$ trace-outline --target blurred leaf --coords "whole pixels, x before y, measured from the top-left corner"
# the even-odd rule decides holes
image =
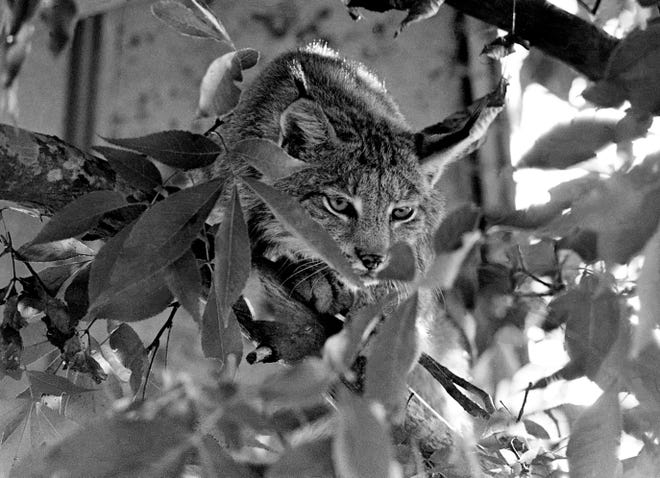
[[[259,138],[253,138],[239,141],[230,152],[231,156],[236,155],[256,169],[268,179],[274,181],[287,177],[305,168],[311,167],[309,164],[292,157],[271,140]]]
[[[414,281],[416,273],[416,261],[414,253],[411,247],[408,244],[400,242],[393,245],[388,252],[389,259],[386,267],[377,274],[378,280]]]
[[[240,296],[244,289],[251,271],[251,259],[250,244],[247,226],[244,219],[237,187],[234,186],[229,203],[225,208],[224,219],[217,231],[215,239],[214,280],[215,287],[214,291],[219,314],[225,327],[227,326],[232,306]]]
[[[371,344],[371,351],[367,361],[365,376],[365,398],[377,400],[384,405],[389,412],[400,412],[406,398],[407,386],[407,376],[417,359],[418,343],[416,320],[418,316],[418,294],[414,293],[385,318]]]
[[[86,256],[89,261],[94,257],[95,253],[93,250],[80,241],[71,237],[69,238],[51,242],[41,243],[35,243],[29,242],[20,247],[17,252],[21,258],[31,262],[49,262],[61,260],[65,260],[81,256]]]
[[[187,441],[193,432],[193,422],[167,417],[159,417],[152,420],[137,419],[131,420],[113,417],[89,425],[54,445],[36,449],[12,471],[11,477],[43,477],[56,475],[82,478],[90,475],[90,471],[96,476],[138,476],[148,478],[179,476],[183,468],[190,446]]]
[[[553,94],[565,101],[569,101],[569,94],[575,80],[579,75],[576,71],[561,61],[550,56],[537,48],[531,48],[528,54],[523,61],[520,71],[520,78],[521,88],[523,93],[531,83],[537,83],[543,86]]]
[[[111,167],[132,186],[144,191],[151,191],[162,185],[162,178],[160,173],[156,166],[142,154],[120,149],[102,146],[95,146],[93,149],[104,155]]]
[[[309,477],[326,478],[331,478],[335,476],[333,469],[332,458],[332,443],[330,438],[322,438],[314,441],[307,442],[292,448],[287,448],[277,462],[270,466],[266,474],[266,478],[305,478]]]
[[[135,394],[139,390],[147,364],[147,352],[142,341],[135,331],[127,324],[123,323],[111,333],[108,341],[100,346],[101,351],[104,357],[112,367],[114,373],[122,382],[130,382],[131,388]]]
[[[23,24],[20,28],[13,36],[13,42],[3,41],[0,47],[2,50],[0,53],[3,61],[0,65],[0,82],[3,90],[9,92],[20,70],[31,47],[31,41],[34,31],[34,27],[30,24]]]
[[[199,17],[190,9],[178,1],[170,0],[162,0],[150,6],[152,13],[159,19],[169,26],[176,30],[181,34],[193,37],[213,39],[220,42],[224,42],[231,46],[233,45],[224,27],[220,28]]]
[[[401,470],[395,462],[388,432],[382,419],[378,418],[374,412],[376,406],[363,398],[352,396],[345,389],[341,394],[338,401],[339,414],[337,428],[334,436],[332,457],[337,475],[343,478],[379,477],[386,478],[397,478],[402,476]]]
[[[78,9],[74,0],[41,0],[40,17],[47,26],[49,30],[49,49],[55,55],[61,53],[73,35],[74,28],[77,20]]]
[[[165,281],[172,293],[183,307],[193,318],[196,322],[200,323],[202,314],[201,307],[201,300],[202,280],[196,258],[191,251],[187,251],[179,258],[165,268]]]
[[[409,24],[433,17],[438,11],[444,0],[415,0],[417,1],[411,2],[406,6],[408,13],[395,32],[395,37],[399,35]],[[365,5],[358,4],[362,2],[351,1],[351,6],[364,6],[365,8],[369,8],[368,4],[375,4],[372,2],[364,1]]]
[[[632,466],[628,467],[623,474],[623,478],[646,478],[654,476],[660,469],[660,454],[654,453],[646,448],[643,448],[641,452],[636,457],[632,458]]]
[[[361,281],[355,273],[340,248],[324,229],[308,215],[304,208],[295,200],[287,195],[257,180],[245,177],[243,181],[270,209],[274,215],[294,236],[302,241],[315,251],[346,280],[351,284],[358,287],[361,285]]]
[[[219,57],[210,64],[201,82],[198,109],[198,116],[202,117],[217,116],[222,116],[230,112],[238,103],[242,91],[234,84],[243,80],[242,71],[250,68],[258,62],[259,53],[249,48],[227,53]]]
[[[565,168],[594,157],[597,151],[615,141],[615,126],[619,120],[611,118],[598,118],[593,116],[575,118],[568,123],[560,124],[554,127],[550,131],[539,138],[530,149],[522,157],[517,167],[552,168]]]
[[[143,153],[169,166],[185,170],[199,168],[211,165],[223,150],[221,146],[204,136],[186,131],[172,130],[155,133],[137,138],[102,138],[112,144]]]
[[[643,250],[644,262],[639,275],[637,283],[637,291],[640,304],[639,315],[639,322],[634,332],[630,354],[633,358],[638,356],[641,351],[653,341],[653,331],[660,323],[660,228],[651,238],[647,243]]]
[[[218,442],[210,434],[203,437],[201,445],[197,449],[200,458],[202,469],[202,478],[213,478],[218,477],[218,473],[221,472],[223,478],[258,478],[259,475],[251,470],[246,466],[236,462]]]
[[[214,294],[210,294],[202,317],[201,332],[201,345],[205,357],[219,359],[225,366],[230,354],[234,355],[236,367],[240,363],[243,352],[243,347],[241,333],[239,325],[233,313],[229,314],[226,327],[219,314],[216,300]]]
[[[42,395],[53,395],[58,396],[64,394],[72,395],[81,393],[92,392],[92,389],[83,388],[76,385],[67,379],[50,373],[27,370],[27,374],[30,385],[30,395],[35,402],[40,399]]]
[[[305,404],[318,402],[327,391],[329,387],[337,378],[335,374],[322,359],[310,357],[301,362],[280,372],[267,377],[259,387],[259,394],[264,400],[288,406],[301,406]]]
[[[443,220],[433,236],[433,247],[436,254],[449,252],[453,252],[461,248],[463,241],[463,235],[475,229],[480,216],[480,210],[471,204],[464,204],[450,211]]]
[[[481,238],[481,232],[468,232],[463,235],[461,248],[452,252],[445,252],[437,254],[433,262],[426,272],[425,286],[430,287],[436,286],[444,289],[448,289],[452,288],[457,278],[463,264],[476,244]]]
[[[27,416],[31,409],[32,403],[31,401],[18,399],[10,400],[2,399],[0,402],[0,439],[3,445],[12,433],[16,430],[19,425]]]
[[[621,431],[621,413],[617,392],[605,391],[596,402],[578,417],[568,442],[567,455],[572,478],[615,478],[621,475],[621,464],[617,457]]]
[[[93,227],[101,216],[107,212],[128,206],[126,200],[122,194],[114,191],[94,191],[80,197],[68,204],[54,215],[45,225],[31,244],[47,243],[69,238],[83,234]]]

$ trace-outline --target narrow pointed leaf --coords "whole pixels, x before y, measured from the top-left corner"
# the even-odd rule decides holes
[[[617,393],[610,391],[603,393],[596,403],[583,412],[576,421],[572,429],[567,448],[567,454],[571,478],[614,478],[620,476],[621,464],[617,458],[622,426],[621,411]]]
[[[221,224],[215,237],[215,263],[214,274],[215,294],[219,313],[225,326],[227,326],[229,314],[232,306],[242,293],[249,276],[251,268],[251,259],[250,246],[247,226],[244,219],[237,188],[235,186],[228,205],[225,209],[225,219]]]
[[[214,13],[204,4],[203,4],[198,0],[191,0],[193,4],[200,12],[205,20],[217,30],[226,40],[233,48],[233,42],[232,42],[226,29],[222,23]]]
[[[152,5],[151,9],[153,14],[159,19],[169,26],[176,30],[181,34],[193,37],[213,39],[220,42],[225,42],[231,46],[231,42],[224,28],[220,30],[199,17],[190,9],[178,1],[168,0],[162,0]]]
[[[259,138],[253,138],[240,141],[230,152],[231,155],[237,155],[251,166],[255,168],[267,178],[272,181],[276,181],[289,176],[303,169],[311,167],[309,164],[299,160],[289,155],[273,141]]]
[[[81,235],[93,227],[101,216],[106,213],[129,205],[123,195],[113,191],[94,191],[75,200],[56,213],[32,242],[32,244],[48,243]]]
[[[54,395],[58,396],[64,394],[75,394],[89,392],[94,390],[80,387],[69,380],[59,376],[45,372],[31,371],[27,371],[27,375],[29,380],[31,396],[34,400],[38,400],[43,395]]]
[[[361,281],[355,273],[339,247],[324,229],[310,217],[301,205],[294,199],[268,185],[251,178],[242,178],[246,185],[270,208],[274,215],[294,236],[303,241],[316,252],[349,282],[358,287],[362,285]]]
[[[193,318],[197,323],[201,322],[201,299],[202,281],[197,261],[191,251],[187,251],[178,259],[166,267],[165,272],[165,280],[171,292],[183,307]]]
[[[170,130],[136,138],[102,138],[109,143],[129,149],[134,150],[152,157],[163,163],[176,168],[187,170],[207,166],[214,162],[223,149],[219,145],[204,136],[186,131]]]
[[[21,258],[31,262],[47,262],[71,259],[75,257],[79,257],[83,259],[91,260],[95,254],[93,250],[79,240],[72,238],[68,238],[57,241],[42,243],[27,243],[20,247],[17,252]]]
[[[232,313],[225,328],[218,313],[217,303],[212,293],[208,301],[202,317],[201,336],[201,343],[203,352],[205,357],[218,359],[225,365],[230,354],[233,354],[235,358],[235,364],[238,365],[242,357],[243,349],[242,338],[240,328],[237,320]]]
[[[150,191],[162,185],[162,178],[160,172],[156,167],[145,155],[125,150],[102,146],[95,146],[93,149],[103,154],[106,159],[113,169],[132,186],[144,191]]]

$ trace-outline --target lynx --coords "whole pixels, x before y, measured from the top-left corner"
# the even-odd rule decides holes
[[[299,201],[313,219],[321,225],[337,243],[355,271],[368,286],[362,290],[354,290],[313,251],[286,230],[260,201],[247,193],[244,197],[255,270],[246,295],[256,310],[257,319],[269,314],[284,318],[291,323],[306,324],[310,320],[324,320],[325,333],[318,337],[301,339],[312,341],[304,350],[319,349],[326,337],[337,330],[333,315],[344,314],[352,308],[378,299],[395,287],[389,282],[378,281],[377,275],[388,263],[390,246],[403,241],[413,249],[418,270],[423,273],[432,257],[428,238],[442,220],[445,205],[442,192],[436,186],[445,165],[444,157],[428,131],[413,132],[381,81],[361,64],[346,60],[325,45],[313,44],[281,56],[269,63],[247,90],[220,133],[227,144],[254,137],[270,139],[276,142],[290,155],[313,166],[276,182],[276,187]],[[422,348],[438,359],[466,365],[459,332],[445,316],[434,292],[430,292],[420,302],[418,322],[423,326]],[[220,175],[224,166],[217,165],[211,175]],[[288,360],[303,358],[293,355]]]

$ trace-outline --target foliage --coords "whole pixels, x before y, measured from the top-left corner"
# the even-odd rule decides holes
[[[625,164],[613,172],[565,182],[552,190],[549,203],[499,215],[468,204],[453,209],[430,239],[437,257],[425,277],[415,277],[410,248],[395,244],[392,263],[381,277],[401,282],[409,292],[403,301],[389,296],[381,303],[351,309],[340,332],[330,332],[316,322],[293,326],[283,316],[269,322],[254,319],[242,298],[254,262],[239,191],[254,193],[288,229],[356,287],[362,287],[339,248],[297,202],[273,186],[276,181],[309,166],[291,157],[272,142],[257,139],[226,146],[211,129],[205,136],[183,131],[160,132],[138,138],[106,139],[117,147],[95,148],[139,195],[104,190],[83,195],[56,213],[30,244],[15,248],[8,230],[2,236],[3,254],[28,267],[29,275],[15,275],[0,291],[0,381],[26,380],[26,389],[0,404],[0,461],[14,476],[149,476],[178,476],[185,471],[204,476],[251,477],[326,476],[476,476],[562,476],[566,458],[573,476],[649,476],[660,468],[660,347],[658,343],[660,275],[660,154]],[[530,331],[563,332],[568,361],[559,370],[527,387],[530,396],[558,381],[587,377],[604,391],[594,404],[580,410],[563,403],[543,410],[495,410],[489,397],[475,385],[422,355],[421,362],[473,416],[479,446],[472,449],[470,431],[449,446],[419,447],[394,424],[410,409],[406,379],[416,360],[416,312],[419,294],[441,287],[446,313],[466,330],[468,344],[486,375],[510,377],[494,355],[514,356],[522,348],[499,340],[506,333],[523,340]],[[627,142],[646,134],[651,116],[657,114],[655,49],[659,29],[653,24],[646,31],[634,31],[612,52],[604,78],[585,93],[599,106],[630,101],[632,111],[618,121],[577,121],[559,126],[540,139],[524,161],[524,165],[563,169],[588,159],[606,144]],[[200,88],[199,114],[222,117],[238,103],[241,71],[254,66],[259,56],[253,49],[236,50],[224,26],[204,4],[192,0],[192,9],[174,0],[155,3],[154,15],[183,34],[216,40],[225,51],[209,68]],[[174,320],[185,320],[181,308],[199,325],[203,354],[217,365],[219,379],[205,387],[182,378],[159,383],[149,375],[164,334],[169,334]],[[450,117],[436,133],[448,135],[447,147],[465,153],[480,139],[493,117],[492,98],[501,98],[499,89],[465,112]],[[239,156],[261,176],[234,173],[182,189],[163,179],[156,165],[160,162],[185,173]],[[231,380],[245,352],[241,331],[254,341],[255,349],[244,357],[248,363],[283,360],[293,364],[250,386]],[[90,230],[125,208],[135,209],[137,220],[121,224],[97,251],[86,244]],[[19,35],[40,2],[7,2],[6,33]],[[164,310],[170,315],[147,346],[131,323],[150,319]],[[405,24],[435,13],[442,2],[409,2]],[[623,464],[616,453],[622,436],[638,438],[642,450]],[[558,430],[541,423],[544,415],[568,417],[569,430]],[[7,60],[3,72],[11,77],[20,64]],[[209,216],[220,209],[223,221],[211,226]],[[635,406],[620,403],[624,393],[635,397]],[[15,46],[4,44],[3,56],[11,59]],[[632,52],[642,44],[645,54],[632,60]],[[58,19],[56,2],[43,2]],[[101,320],[108,325],[102,333],[92,326]],[[353,8],[375,2],[343,2]],[[114,411],[101,418],[98,411],[112,407]]]

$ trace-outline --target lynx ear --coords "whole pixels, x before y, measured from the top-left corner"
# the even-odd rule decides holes
[[[298,157],[300,153],[317,145],[335,138],[335,132],[327,117],[320,106],[315,102],[309,99],[301,98],[294,102],[285,109],[280,118],[280,146],[293,156]]]

